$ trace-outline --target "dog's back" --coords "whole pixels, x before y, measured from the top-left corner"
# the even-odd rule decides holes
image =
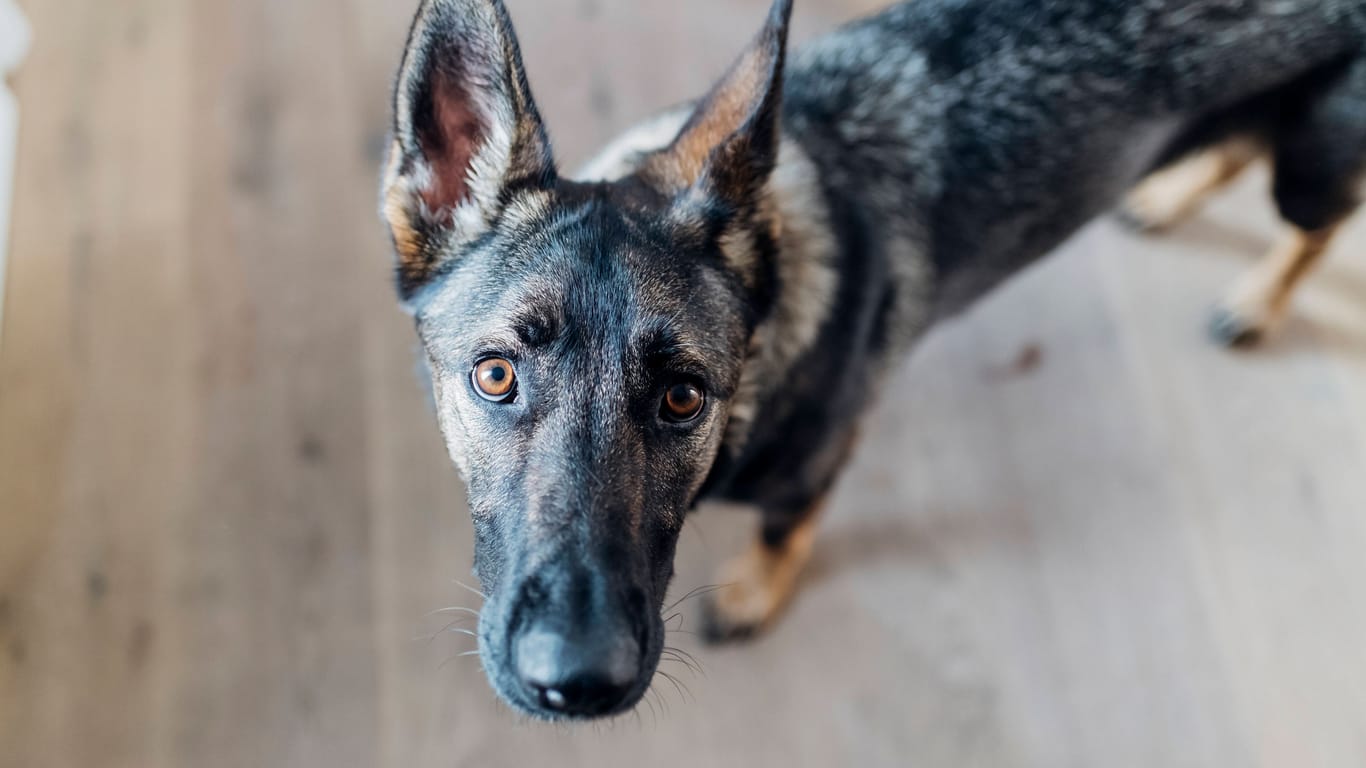
[[[1259,339],[1284,314],[1292,288],[1324,250],[1335,228],[1356,206],[1356,186],[1366,165],[1366,5],[1356,0],[1207,0],[1148,2],[1121,0],[918,0],[844,27],[797,51],[788,67],[782,128],[805,152],[784,154],[781,165],[815,164],[822,207],[791,204],[804,197],[783,186],[811,174],[775,175],[774,189],[785,232],[778,264],[784,318],[800,318],[819,329],[798,352],[750,361],[756,379],[788,382],[781,394],[759,399],[748,443],[726,482],[726,494],[744,500],[780,495],[796,476],[825,480],[862,408],[832,404],[831,392],[856,392],[887,370],[936,318],[958,310],[1044,254],[1093,217],[1111,208],[1142,175],[1200,149],[1236,139],[1257,145],[1250,153],[1218,152],[1194,172],[1181,171],[1161,194],[1195,201],[1264,151],[1276,159],[1276,201],[1291,229],[1269,258],[1217,306],[1212,328],[1222,343],[1239,344]],[[824,301],[807,300],[819,282],[792,264],[828,266],[833,277]],[[805,238],[785,233],[812,218],[829,237]],[[791,436],[812,431],[829,437],[796,451]],[[795,376],[794,371],[840,371],[840,376]],[[797,324],[782,318],[775,338]],[[783,473],[745,468],[785,466]]]
[[[1155,2],[1120,0],[932,0],[902,4],[837,31],[799,52],[789,69],[784,119],[821,169],[834,206],[849,210],[832,218],[840,225],[876,229],[876,234],[844,232],[842,237],[887,243],[893,258],[928,259],[940,311],[955,309],[1053,246],[1090,218],[1110,207],[1127,188],[1176,144],[1222,139],[1193,130],[1270,93],[1311,91],[1327,78],[1338,78],[1366,53],[1366,5],[1356,0],[1206,0]],[[1341,141],[1361,140],[1348,129]],[[1222,125],[1230,133],[1244,126]]]
[[[1269,259],[1220,303],[1211,326],[1222,343],[1255,342],[1284,314],[1292,288],[1324,250],[1338,223],[1354,210],[1366,161],[1366,2],[1344,0],[915,0],[844,26],[795,51],[786,69],[781,126],[787,141],[770,187],[784,234],[775,260],[779,310],[761,332],[787,343],[758,345],[766,352],[747,365],[756,380],[792,381],[793,370],[842,371],[874,381],[939,317],[958,310],[1051,249],[1093,217],[1113,207],[1140,177],[1213,146],[1198,161],[1151,186],[1166,208],[1182,212],[1263,153],[1274,158],[1276,203],[1291,229]],[[754,429],[727,490],[744,499],[772,491],[739,467],[793,454],[784,437],[819,420],[831,435],[851,429],[861,408],[829,406],[830,379],[819,379],[748,410],[768,417],[735,419]],[[645,125],[611,145],[586,171],[589,178],[619,178],[672,139],[692,109],[685,107]],[[828,470],[801,465],[776,475],[826,477]],[[811,408],[785,407],[792,401],[822,403],[822,422]]]

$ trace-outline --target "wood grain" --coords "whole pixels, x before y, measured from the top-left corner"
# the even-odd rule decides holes
[[[1277,234],[1260,173],[1165,239],[1137,239],[1102,221],[980,307],[935,332],[898,374],[829,510],[803,592],[773,633],[748,646],[710,650],[681,630],[669,641],[699,656],[704,675],[677,669],[687,693],[662,681],[638,717],[573,729],[528,726],[495,702],[465,641],[434,608],[478,605],[470,591],[470,525],[414,369],[413,335],[391,296],[388,249],[374,209],[389,84],[411,7],[377,0],[30,0],[36,45],[15,83],[23,114],[0,368],[0,766],[7,768],[242,766],[734,765],[739,766],[1359,766],[1366,762],[1366,313],[1366,230],[1351,228],[1303,289],[1285,334],[1263,352],[1230,355],[1204,341],[1202,312]],[[511,0],[531,78],[566,167],[634,118],[702,91],[760,22],[764,1]],[[712,567],[744,546],[749,520],[721,510],[703,514],[682,537],[677,592],[709,582]],[[800,40],[877,3],[804,0],[795,19]]]

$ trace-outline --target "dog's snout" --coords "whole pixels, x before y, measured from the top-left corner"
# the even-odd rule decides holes
[[[611,712],[622,704],[635,687],[640,673],[641,652],[637,641],[630,633],[611,631],[600,627],[581,632],[567,633],[546,627],[532,626],[516,640],[514,652],[516,672],[526,694],[534,699],[540,707],[550,712],[572,716],[591,716]]]

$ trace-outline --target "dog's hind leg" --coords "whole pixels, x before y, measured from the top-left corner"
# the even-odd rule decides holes
[[[1338,68],[1310,86],[1274,131],[1274,198],[1282,218],[1290,225],[1290,231],[1252,271],[1243,277],[1215,310],[1210,329],[1217,341],[1230,346],[1255,345],[1284,319],[1294,289],[1320,259],[1338,228],[1360,203],[1360,186],[1366,179],[1366,58]]]
[[[1208,197],[1238,176],[1241,171],[1262,154],[1263,148],[1259,142],[1247,137],[1233,137],[1195,151],[1157,169],[1142,179],[1127,195],[1119,210],[1120,219],[1136,230],[1150,232],[1164,230],[1179,223],[1195,212]]]
[[[820,511],[825,502],[821,498],[793,520],[776,526],[766,522],[762,533],[746,553],[731,560],[723,566],[718,577],[720,586],[707,597],[704,633],[708,640],[720,641],[744,638],[762,629],[775,618],[794,593],[801,573],[811,556]]]

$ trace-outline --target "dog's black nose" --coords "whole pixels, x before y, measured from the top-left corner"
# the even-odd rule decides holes
[[[570,635],[543,628],[532,627],[521,635],[514,646],[516,670],[525,691],[547,712],[576,716],[592,716],[610,712],[621,704],[634,688],[640,673],[640,649],[631,634],[592,631]]]

